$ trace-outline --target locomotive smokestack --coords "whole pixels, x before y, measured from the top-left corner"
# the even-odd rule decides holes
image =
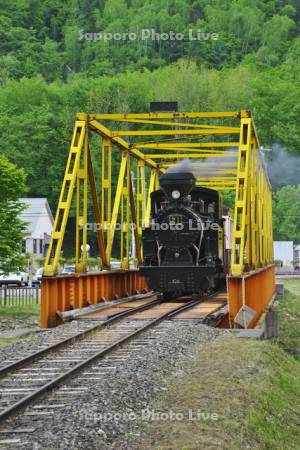
[[[175,199],[186,198],[193,188],[194,188],[196,180],[193,174],[188,172],[178,172],[176,173],[165,173],[161,175],[159,180],[161,188],[166,196]],[[177,195],[179,191],[180,195]]]

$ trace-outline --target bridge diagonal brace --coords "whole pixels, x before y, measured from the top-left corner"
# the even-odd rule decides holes
[[[129,228],[130,206],[130,202],[129,193],[130,189],[129,185],[130,181],[130,156],[128,153],[127,157],[127,161],[121,194],[120,222],[121,237],[120,244],[120,251],[121,269],[129,269]]]
[[[57,209],[50,242],[45,264],[44,273],[45,276],[54,276],[57,270],[65,232],[70,210],[81,158],[86,136],[86,122],[82,120],[77,120],[75,123],[72,140],[67,163]]]
[[[112,181],[112,143],[110,139],[103,137],[102,140],[102,152],[101,150],[102,157],[101,174],[102,172],[101,195],[101,218],[103,230],[105,230],[108,237],[109,233],[109,227],[111,216],[111,203]]]
[[[136,251],[136,257],[138,262],[138,266],[142,264],[142,258],[141,245],[139,237],[138,221],[137,216],[137,211],[135,206],[135,202],[133,188],[131,173],[129,173],[129,196],[131,211],[132,222],[134,229],[134,235]]]
[[[83,150],[81,153],[81,157],[79,160],[77,175],[76,204],[76,227],[75,260],[75,264],[76,272],[79,273],[85,272],[87,268],[87,213],[88,205],[87,207],[88,199],[88,134],[86,131],[84,138]]]
[[[142,236],[142,230],[144,223],[144,212],[146,211],[146,207],[145,184],[145,165],[144,161],[138,161],[137,168],[137,197],[136,205],[137,217],[138,231],[139,236]]]
[[[241,121],[240,142],[238,161],[238,167],[236,187],[236,194],[234,216],[233,243],[232,248],[231,271],[233,275],[239,275],[243,274],[245,262],[249,262],[249,246],[250,238],[249,234],[250,226],[250,196],[249,192],[251,159],[251,151],[252,123],[250,118],[243,118]]]
[[[99,206],[95,179],[94,174],[93,166],[91,156],[90,148],[88,148],[88,172],[93,204],[95,221],[96,223],[97,236],[101,259],[103,268],[108,268],[109,266],[107,259],[106,251],[105,247],[105,243],[101,221],[101,214]]]
[[[110,139],[112,143],[119,147],[123,151],[127,151],[131,155],[139,160],[144,160],[147,165],[151,167],[157,167],[156,162],[152,160],[136,148],[127,143],[125,140],[119,137],[115,137],[112,132],[101,124],[94,120],[89,122],[89,127],[90,129],[103,137]]]
[[[159,188],[158,173],[157,169],[152,169],[149,184],[149,186],[147,198],[147,202],[145,218],[144,224],[145,222],[145,227],[149,227],[150,223],[151,209],[151,194],[154,190]]]
[[[109,262],[110,260],[117,222],[122,196],[125,178],[127,171],[128,158],[129,158],[128,152],[122,152],[122,158],[120,167],[118,180],[114,203],[111,220],[110,227],[110,231],[108,236],[107,249],[106,253]]]

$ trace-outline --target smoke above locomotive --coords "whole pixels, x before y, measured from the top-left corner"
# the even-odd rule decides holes
[[[169,167],[166,171],[165,173],[167,174],[172,173],[193,173],[193,166],[192,162],[188,159],[185,159],[179,163]]]

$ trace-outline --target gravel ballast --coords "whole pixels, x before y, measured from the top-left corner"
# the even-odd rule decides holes
[[[22,435],[19,444],[8,448],[39,449],[102,449],[138,449],[140,437],[149,421],[153,419],[153,411],[151,406],[155,400],[162,397],[168,388],[166,380],[172,376],[179,382],[198,348],[211,340],[225,336],[228,332],[190,321],[177,320],[162,323],[155,328],[144,333],[136,340],[117,350],[112,356],[108,356],[103,360],[90,366],[85,372],[97,374],[98,379],[90,375],[81,374],[69,382],[54,391],[45,398],[38,399],[37,404],[64,404],[64,408],[57,408],[53,415],[26,415],[11,419],[6,423],[5,427],[33,427],[36,431]],[[45,333],[35,339],[46,338],[48,333],[58,333],[59,328]],[[72,396],[66,396],[65,387],[74,391]],[[76,394],[76,389],[83,385],[87,390]],[[1,434],[0,439],[6,439],[13,436]],[[76,328],[76,323],[63,325]],[[33,410],[31,406],[26,409],[27,414]],[[19,344],[14,344],[16,352]],[[136,349],[140,344],[140,350]]]
[[[44,346],[50,346],[54,340],[60,340],[69,335],[78,333],[82,327],[82,321],[78,321],[74,320],[74,321],[66,323],[62,325],[55,328],[45,330],[41,329],[39,331],[33,330],[32,334],[26,335],[25,339],[23,338],[14,343],[5,346],[1,346],[0,357],[0,364],[8,360],[13,356],[15,359],[24,358],[25,355],[33,353],[39,350]],[[94,321],[90,326],[96,325],[96,321]]]

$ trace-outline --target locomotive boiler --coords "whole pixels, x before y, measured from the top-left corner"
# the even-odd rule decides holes
[[[155,191],[151,195],[151,214],[149,226],[143,229],[143,264],[140,270],[145,277],[150,288],[163,294],[165,299],[180,295],[197,295],[215,289],[224,283],[226,269],[224,265],[225,255],[221,196],[216,190],[196,186],[196,181],[194,175],[188,172],[179,172],[177,173],[164,173],[160,178],[160,189]]]

